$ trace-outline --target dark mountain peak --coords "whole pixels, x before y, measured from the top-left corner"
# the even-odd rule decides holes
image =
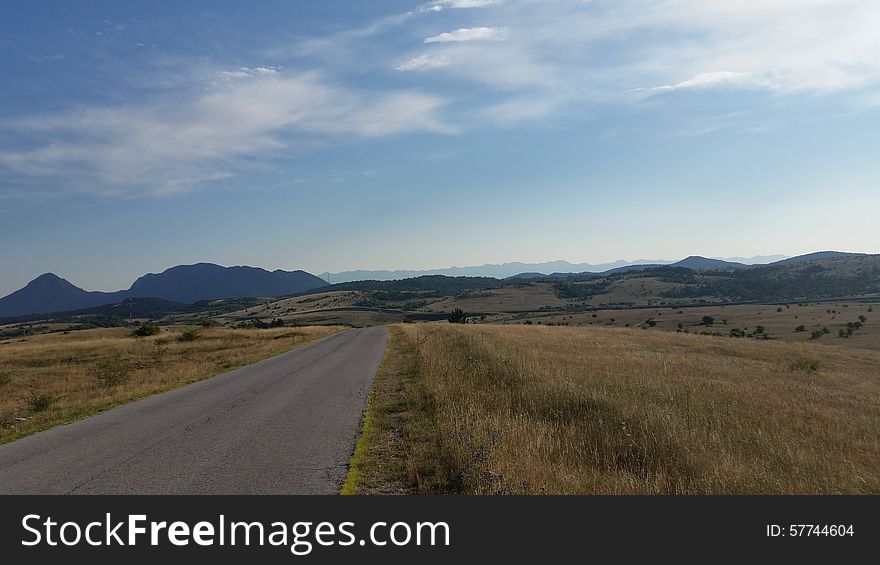
[[[87,292],[53,273],[46,273],[34,279],[21,289],[12,293],[6,297],[0,298],[0,316],[4,317],[67,310],[78,308],[92,307],[109,301],[110,294],[98,292]]]
[[[67,284],[68,285],[74,286],[66,280],[53,273],[49,272],[50,273],[45,273],[37,277],[28,283],[25,288],[29,287],[51,285]]]
[[[190,265],[179,265],[168,269],[158,274],[145,275],[136,280],[126,294],[131,297],[157,297],[184,303],[192,303],[202,300],[225,298],[266,297],[282,296],[294,294],[327,285],[325,281],[304,271],[290,271],[276,270],[271,272],[258,267],[242,266],[226,267],[211,263],[198,263]]]

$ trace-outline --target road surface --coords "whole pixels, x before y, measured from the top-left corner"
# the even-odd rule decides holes
[[[0,494],[335,494],[340,490],[356,441],[367,395],[385,348],[388,331],[384,328],[368,328],[341,333],[266,360],[185,387],[114,408],[106,412],[0,446]]]

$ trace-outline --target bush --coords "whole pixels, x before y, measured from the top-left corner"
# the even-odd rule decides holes
[[[13,373],[6,372],[4,373],[0,373],[0,386],[3,386],[11,382],[11,374]]]
[[[38,393],[33,388],[30,392],[30,396],[28,402],[30,410],[34,412],[44,412],[53,406],[57,401],[56,397],[47,393]]]
[[[154,360],[157,365],[162,363],[164,359],[165,351],[164,347],[166,346],[171,342],[165,338],[160,338],[154,341]]]
[[[825,334],[826,333],[821,330],[814,330],[811,335],[811,339],[816,340],[814,339],[819,339],[825,335]]]
[[[198,340],[201,336],[200,332],[196,329],[192,328],[188,328],[179,335],[176,338],[178,342],[192,342]]]
[[[133,331],[133,335],[137,337],[147,337],[157,335],[161,332],[161,328],[155,324],[147,322],[148,323],[142,323],[138,328]]]
[[[703,316],[702,319],[702,324],[705,326],[709,326],[713,325],[715,321],[713,317],[711,316]]]
[[[449,316],[448,319],[449,323],[458,324],[466,324],[468,320],[467,316],[464,311],[460,308],[455,308]]]
[[[123,383],[128,379],[131,367],[119,356],[107,359],[98,362],[95,367],[95,375],[102,387],[108,389],[119,385]]]
[[[790,362],[789,366],[792,371],[798,371],[815,372],[819,370],[821,366],[821,361],[810,358],[804,358],[796,360]]]
[[[216,327],[220,325],[216,320],[210,319],[205,319],[201,321],[200,320],[199,325],[204,328],[211,328]]]
[[[794,331],[797,333],[805,332],[806,330],[806,326],[804,325],[799,325],[801,326],[797,326]]]

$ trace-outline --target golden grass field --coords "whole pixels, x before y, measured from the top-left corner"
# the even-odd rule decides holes
[[[429,324],[393,326],[390,346],[373,391],[365,426],[345,492],[366,493],[398,492],[484,494],[783,494],[880,493],[880,353],[853,348],[775,341],[741,340],[689,334],[608,328]]]
[[[199,329],[198,340],[180,342],[176,338],[189,328],[176,326],[163,328],[160,336],[133,338],[130,329],[105,329],[49,334],[0,343],[0,443],[67,421],[90,415],[117,404],[194,382],[280,353],[339,331],[337,327],[280,328],[267,330]]]

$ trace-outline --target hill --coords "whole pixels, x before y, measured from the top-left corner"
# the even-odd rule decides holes
[[[30,314],[75,310],[93,307],[114,302],[123,298],[122,293],[90,292],[76,286],[52,273],[47,273],[38,277],[19,290],[14,292],[0,300],[0,317],[20,316]]]
[[[672,264],[671,266],[688,268],[694,270],[721,270],[746,268],[747,265],[740,263],[716,259],[712,259],[700,256],[691,256],[678,262]]]
[[[203,300],[227,298],[268,297],[290,295],[326,286],[326,281],[302,270],[292,271],[277,270],[270,272],[260,268],[242,266],[226,267],[208,263],[172,267],[159,274],[148,274],[138,278],[126,293],[126,297],[157,297],[177,302],[191,303]]]
[[[835,251],[822,251],[789,258],[774,262],[773,265],[787,265],[810,262],[820,260],[847,257],[857,257],[864,256],[867,254],[841,252]]]
[[[173,267],[159,274],[148,274],[138,278],[128,290],[113,292],[89,292],[50,272],[40,276],[21,289],[0,300],[0,318],[73,311],[119,303],[130,298],[156,298],[179,303],[193,303],[204,300],[253,297],[271,297],[291,295],[325,286],[327,282],[302,270],[289,272],[280,270],[270,272],[260,268],[246,267],[223,267],[215,264],[202,263]]]

